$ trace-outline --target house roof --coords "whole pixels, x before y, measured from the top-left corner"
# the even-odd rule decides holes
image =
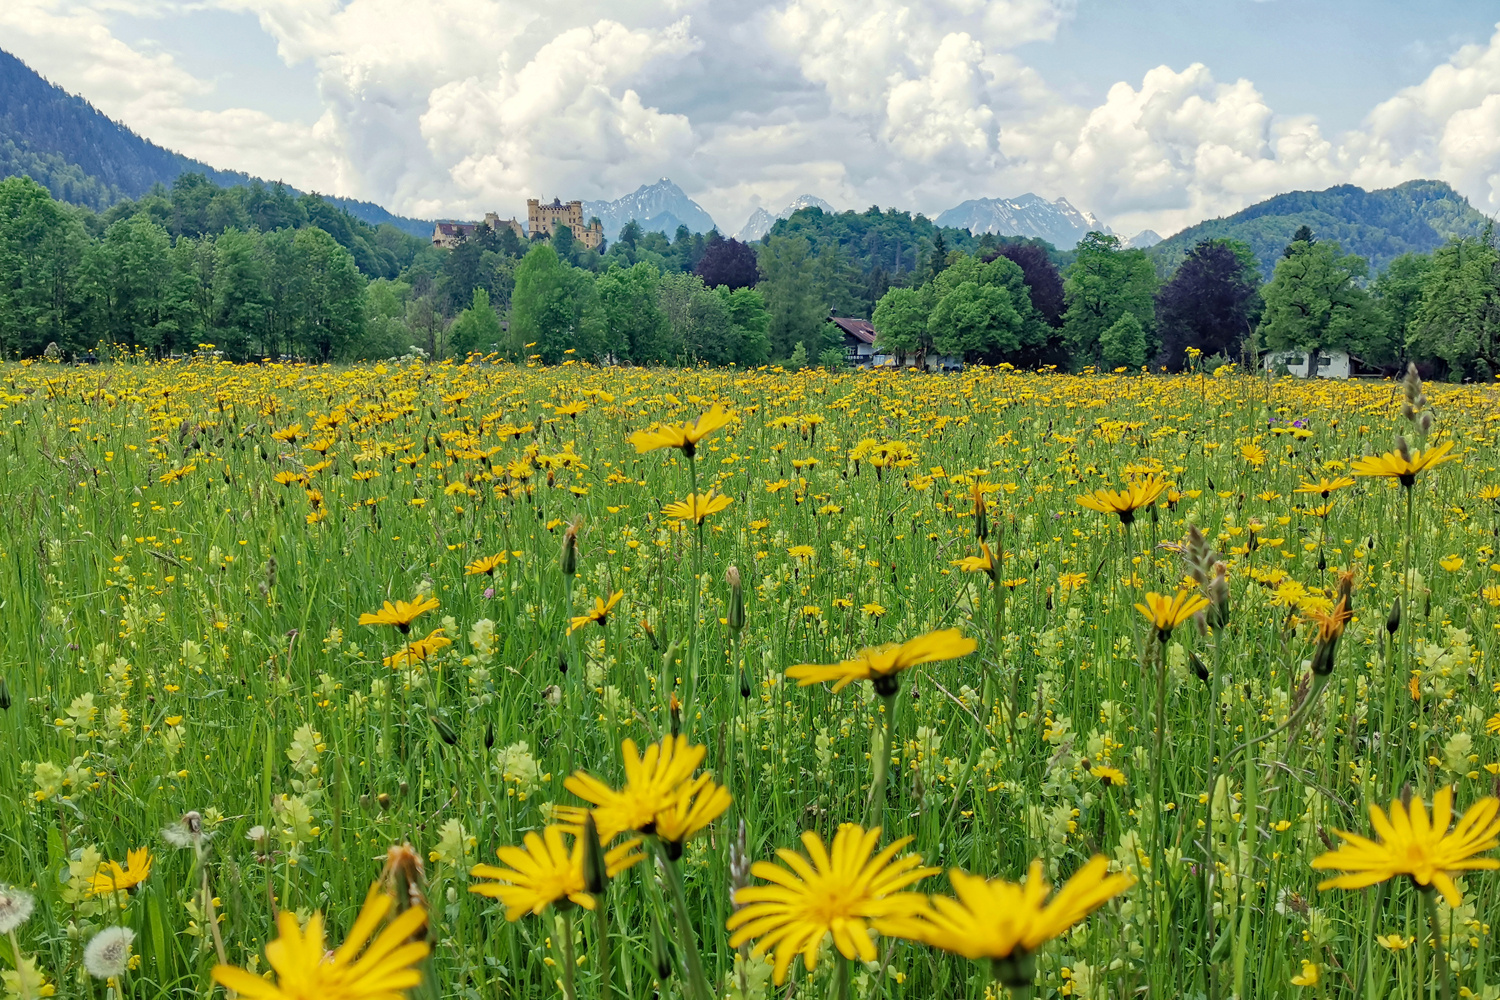
[[[835,324],[845,333],[854,337],[863,343],[874,344],[876,338],[875,331],[870,321],[861,319],[829,316],[829,321]]]
[[[447,236],[466,235],[472,232],[476,228],[476,224],[450,223],[446,223],[440,222],[435,225],[438,233]]]

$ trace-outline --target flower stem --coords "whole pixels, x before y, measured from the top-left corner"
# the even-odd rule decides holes
[[[563,928],[562,939],[563,966],[561,983],[564,1000],[575,1000],[577,995],[575,980],[576,963],[573,939],[573,920],[571,908],[564,911],[562,915]]]
[[[696,942],[696,938],[687,908],[683,883],[676,862],[669,859],[659,843],[656,843],[657,854],[664,872],[679,933],[678,943],[685,959],[687,973],[685,985],[689,1000],[713,1000],[714,993],[709,989],[703,970]]]
[[[1451,1000],[1451,993],[1447,955],[1443,942],[1437,904],[1437,893],[1430,885],[1422,891],[1428,915],[1429,924],[1433,940],[1433,953],[1435,970],[1438,980],[1442,1000]]]
[[[850,992],[850,960],[840,955],[835,955],[833,977],[829,994],[830,1000],[849,1000]]]
[[[892,751],[892,732],[893,718],[897,695],[882,696],[883,718],[877,723],[879,744],[876,750],[872,780],[866,812],[866,828],[874,828],[882,825],[885,790]]]
[[[13,927],[8,933],[13,959],[17,974],[17,980],[22,1000],[32,1000],[29,984],[22,966],[22,957],[15,931]]]
[[[612,958],[610,945],[608,916],[606,899],[602,895],[596,898],[595,913],[600,964],[600,977],[599,994],[600,1000],[612,1000]]]

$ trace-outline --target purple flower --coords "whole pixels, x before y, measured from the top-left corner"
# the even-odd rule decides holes
[[[490,586],[484,591],[483,596],[486,599],[490,599],[494,597],[495,590],[493,586]]]

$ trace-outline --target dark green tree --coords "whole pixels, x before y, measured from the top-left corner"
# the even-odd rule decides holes
[[[1320,352],[1334,350],[1361,353],[1369,335],[1381,335],[1368,293],[1360,283],[1369,272],[1364,258],[1344,253],[1334,241],[1294,241],[1287,256],[1277,262],[1272,280],[1263,288],[1264,311],[1256,334],[1261,345],[1272,350],[1293,349],[1308,352],[1308,377],[1316,377]]]

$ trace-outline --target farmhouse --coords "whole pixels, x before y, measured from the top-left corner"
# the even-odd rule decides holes
[[[1297,350],[1271,351],[1263,358],[1265,370],[1273,372],[1284,366],[1288,374],[1302,378],[1309,378],[1309,352]],[[1349,379],[1352,373],[1352,358],[1347,352],[1335,350],[1319,351],[1317,358],[1317,378]]]
[[[875,344],[877,335],[872,323],[864,319],[830,316],[828,321],[837,327],[842,337],[842,347],[849,365],[857,367],[899,367],[922,368],[928,371],[957,371],[963,369],[963,359],[955,356],[928,354],[913,354],[903,356],[878,352]]]

